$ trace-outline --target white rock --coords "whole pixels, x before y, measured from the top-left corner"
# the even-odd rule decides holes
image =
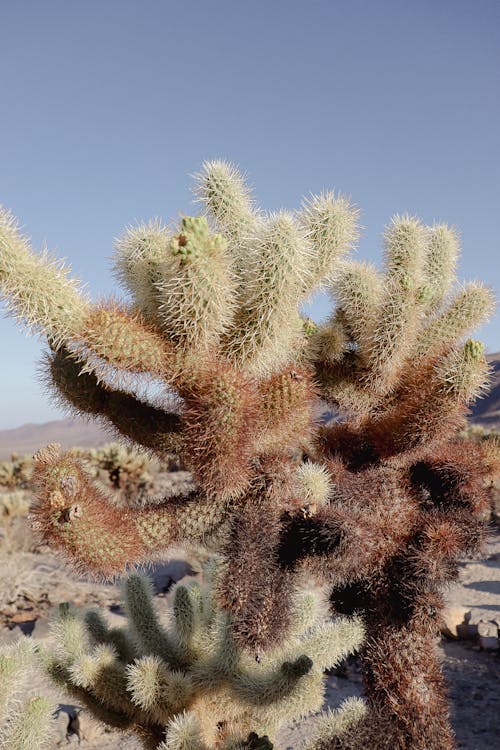
[[[456,606],[444,608],[443,617],[444,623],[442,628],[442,632],[445,636],[453,638],[462,638],[467,637],[464,627],[468,627],[471,619],[471,611],[464,607]]]
[[[494,636],[479,636],[479,646],[481,650],[494,651],[498,651],[500,646],[498,637]]]

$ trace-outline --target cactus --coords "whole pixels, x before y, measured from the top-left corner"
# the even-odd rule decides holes
[[[56,705],[50,693],[44,687],[44,695],[38,695],[29,689],[29,680],[36,671],[35,646],[27,639],[18,642],[0,654],[0,745],[5,750],[36,750],[53,746],[54,734],[52,730],[51,721]]]
[[[18,488],[25,489],[28,485],[31,479],[33,468],[33,464],[32,457],[27,455],[20,457],[14,453],[11,456],[11,461],[4,461],[0,462],[0,485],[12,489]]]
[[[261,735],[263,748],[272,748],[274,735],[281,724],[320,709],[323,698],[323,670],[332,665],[361,643],[363,632],[359,619],[340,618],[334,622],[330,620],[320,591],[296,596],[289,632],[279,646],[257,662],[253,653],[238,646],[231,635],[231,616],[218,606],[215,591],[221,564],[214,559],[205,566],[203,585],[194,580],[176,586],[167,626],[163,625],[155,609],[148,579],[135,572],[124,582],[124,604],[128,618],[127,628],[109,628],[100,611],[90,610],[80,617],[67,605],[62,605],[53,629],[56,645],[44,656],[46,667],[56,681],[92,710],[98,701],[101,718],[111,724],[134,728],[143,739],[169,749],[261,747],[256,742]],[[358,717],[350,713],[344,717],[345,729]]]
[[[27,534],[24,520],[28,514],[32,500],[32,493],[21,490],[15,490],[10,492],[0,493],[0,549],[0,553],[1,557],[12,553],[20,548],[23,550],[29,547],[31,534]],[[0,600],[4,599],[0,594]]]
[[[118,489],[122,488],[126,485],[135,485],[136,489],[140,484],[145,484],[151,479],[148,470],[149,459],[146,453],[132,450],[118,443],[110,443],[97,450],[92,458],[97,467],[107,472],[111,485]]]
[[[29,494],[23,491],[12,491],[14,492],[0,493],[0,518],[6,518],[11,519],[15,517],[19,517],[26,516],[30,507],[31,501]]]
[[[46,255],[35,256],[6,211],[0,221],[0,287],[16,317],[48,336],[47,379],[58,398],[75,411],[95,417],[160,458],[175,451],[194,475],[196,487],[187,497],[169,497],[120,511],[92,481],[74,457],[53,447],[39,454],[34,465],[39,494],[33,513],[36,526],[53,546],[64,551],[77,567],[109,578],[178,544],[206,545],[224,557],[216,597],[231,619],[231,637],[238,646],[262,655],[279,646],[293,620],[293,595],[304,574],[330,586],[332,607],[338,612],[359,612],[369,633],[361,652],[369,711],[359,725],[329,740],[328,731],[339,723],[334,715],[322,726],[320,746],[448,750],[453,747],[443,680],[432,647],[438,629],[442,587],[456,575],[458,557],[480,550],[489,498],[486,478],[498,473],[498,444],[490,442],[465,449],[458,438],[468,404],[482,393],[489,375],[481,345],[466,336],[493,311],[492,293],[477,282],[455,288],[458,235],[445,225],[426,227],[412,215],[395,216],[385,231],[384,267],[381,271],[348,258],[357,233],[357,211],[344,197],[329,193],[309,199],[298,212],[266,213],[256,207],[240,173],[225,162],[208,162],[196,178],[203,217],[184,217],[178,231],[169,231],[158,221],[128,230],[116,247],[116,274],[133,298],[125,305],[109,300],[93,306]],[[312,290],[326,285],[337,305],[325,323],[317,327],[301,317],[301,306]],[[177,717],[175,730],[184,746],[200,747],[193,720]],[[141,386],[151,378],[162,383],[167,397],[152,404],[145,399]],[[316,419],[318,396],[337,413],[328,425]],[[111,659],[108,646],[101,658]]]

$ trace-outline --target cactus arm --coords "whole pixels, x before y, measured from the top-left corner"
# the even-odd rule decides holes
[[[417,340],[415,348],[416,354],[420,357],[428,357],[452,345],[490,317],[494,308],[494,298],[491,290],[476,282],[467,283],[454,295],[446,308],[434,316],[421,331]]]
[[[99,418],[110,424],[122,435],[161,456],[179,452],[181,441],[180,437],[181,421],[177,414],[169,413],[142,402],[130,394],[120,390],[113,389],[99,382],[95,374],[87,372],[82,373],[80,364],[66,349],[62,348],[56,352],[51,352],[46,358],[45,367],[47,372],[46,379],[47,384],[55,393],[57,398],[63,401],[63,406],[70,405],[75,412]]]
[[[175,355],[173,349],[159,333],[145,321],[140,313],[112,301],[92,306],[83,321],[81,331],[77,336],[77,342],[70,348],[79,355],[84,363],[84,368],[99,374],[99,359],[114,368],[135,373],[144,373],[170,381],[174,380],[178,369]]]
[[[127,687],[133,703],[148,712],[152,720],[164,725],[168,723],[174,714],[182,710],[193,699],[194,689],[189,674],[179,671],[172,671],[160,657],[148,655],[137,659],[127,667]]]
[[[304,293],[309,293],[325,282],[329,281],[340,259],[344,257],[352,248],[359,234],[358,225],[359,211],[351,205],[348,199],[341,195],[336,195],[332,192],[326,192],[304,201],[302,208],[298,215],[298,220],[304,228],[313,248],[310,266],[311,275],[304,287]]]
[[[52,545],[66,554],[77,568],[83,568],[98,576],[109,578],[123,571],[134,562],[147,560],[170,545],[183,539],[194,543],[204,541],[217,532],[227,513],[225,505],[202,499],[200,495],[169,499],[164,503],[138,511],[117,509],[101,490],[94,486],[75,458],[69,454],[60,455],[57,447],[50,446],[35,457],[35,480],[39,488],[37,503],[33,510],[34,527]]]
[[[46,333],[49,342],[56,348],[76,336],[81,329],[90,305],[77,283],[68,277],[68,271],[63,264],[50,257],[46,251],[38,255],[32,252],[28,239],[21,234],[15,221],[9,212],[0,206],[0,290],[6,301],[9,311],[20,321],[36,332]]]
[[[455,270],[460,250],[458,234],[454,229],[444,224],[437,224],[428,228],[427,252],[424,271],[425,277],[425,283],[428,289],[427,309],[430,313],[440,308],[447,296],[455,279]]]
[[[156,285],[160,278],[160,268],[168,251],[169,235],[166,229],[159,220],[155,219],[144,225],[132,226],[128,227],[122,236],[115,241],[114,268],[114,273],[120,283],[132,296],[135,303],[142,313],[146,320],[158,326],[158,291]]]
[[[292,692],[301,678],[308,674],[314,665],[312,661],[308,656],[302,655],[291,661],[283,662],[278,669],[271,669],[266,673],[237,675],[231,683],[236,695],[242,702],[261,705],[272,703],[283,698]]]
[[[221,235],[211,234],[206,220],[201,217],[185,217],[181,223],[180,232],[170,239],[164,261],[160,268],[160,277],[156,284],[158,304],[158,319],[168,338],[183,350],[195,351],[199,355],[200,350],[211,351],[217,348],[220,338],[232,323],[236,302],[236,280],[232,267],[231,258],[227,250],[227,240]]]
[[[244,295],[240,310],[236,313],[234,325],[227,333],[225,351],[232,361],[259,374],[266,374],[282,366],[291,355],[291,348],[302,332],[302,322],[297,313],[297,305],[302,296],[302,289],[310,274],[309,266],[311,251],[308,240],[292,215],[282,212],[271,216],[260,236],[255,239],[253,251],[249,257],[245,280]]]
[[[153,596],[149,579],[136,573],[129,576],[126,580],[124,590],[124,598],[126,610],[132,635],[135,640],[140,651],[145,655],[157,656],[171,666],[179,666],[178,654],[172,639],[160,623],[153,604]]]
[[[475,340],[469,339],[461,346],[452,348],[436,367],[436,373],[439,384],[440,391],[444,399],[452,399],[459,403],[469,404],[485,393],[487,389],[490,372],[489,367],[484,355],[485,348],[482,342]]]
[[[170,720],[167,726],[166,733],[166,740],[159,745],[158,750],[210,750],[209,746],[203,741],[201,727],[196,715],[189,711],[177,715]]]
[[[375,331],[378,321],[378,314],[383,297],[383,276],[370,264],[350,261],[343,263],[337,271],[331,285],[331,289],[338,306],[337,314],[325,331],[335,331],[340,325],[348,337],[358,345],[357,353],[361,362],[366,366],[368,362],[370,353],[374,345]],[[338,359],[330,357],[323,361],[332,362]]]
[[[335,737],[339,737],[341,745],[342,742],[341,735],[350,729],[354,728],[366,714],[366,704],[360,698],[353,697],[345,699],[337,710],[329,710],[322,716],[309,741],[306,750],[329,750]]]
[[[248,187],[245,183],[244,177],[232,164],[222,161],[213,161],[203,163],[201,172],[195,176],[196,182],[195,194],[202,205],[208,218],[214,222],[216,227],[228,238],[230,250],[234,256],[238,273],[246,266],[248,249],[247,243],[257,233],[261,221],[260,212],[256,207]]]
[[[381,307],[378,311],[378,320],[373,333],[373,341],[367,364],[366,381],[376,393],[383,395],[391,391],[398,383],[401,367],[409,353],[417,335],[422,314],[422,299],[423,269],[426,247],[426,236],[425,229],[421,223],[412,217],[394,217],[385,234],[385,250],[386,278]]]
[[[339,663],[360,646],[364,638],[365,630],[360,618],[344,618],[339,621],[327,621],[314,628],[301,639],[301,643],[289,648],[289,659],[302,652],[306,653],[312,661],[314,669],[323,671],[331,668]]]
[[[190,586],[179,585],[176,589],[173,604],[173,621],[175,633],[175,646],[181,661],[185,664],[191,663],[198,655],[197,642],[200,633],[201,603],[201,593],[199,583],[194,583]]]

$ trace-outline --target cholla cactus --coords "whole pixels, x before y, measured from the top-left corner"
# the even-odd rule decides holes
[[[46,658],[47,667],[54,678],[93,711],[98,703],[100,718],[114,725],[134,728],[147,743],[169,750],[221,748],[236,750],[243,748],[272,748],[274,735],[281,724],[321,708],[323,697],[323,669],[332,666],[360,644],[364,632],[359,619],[341,618],[332,623],[319,593],[303,593],[295,599],[290,629],[281,644],[256,663],[254,654],[238,646],[232,636],[230,615],[218,607],[214,591],[218,564],[213,560],[206,566],[204,583],[201,587],[196,580],[176,586],[168,625],[164,626],[154,608],[149,581],[137,573],[125,579],[124,602],[128,618],[127,628],[109,628],[99,611],[89,610],[81,619],[64,604],[53,627],[56,647]],[[344,720],[344,730],[363,715],[363,705],[357,704],[355,713],[349,703],[345,717],[341,708],[336,715]]]
[[[33,461],[31,456],[25,455],[21,457],[14,453],[11,457],[11,461],[4,461],[0,462],[0,485],[11,489],[18,488],[26,488],[31,479],[33,468]]]
[[[21,490],[10,492],[0,494],[0,518],[13,519],[11,518],[26,516],[29,510],[31,502],[31,497],[29,493]]]
[[[92,457],[97,467],[107,472],[111,485],[117,489],[123,489],[129,493],[134,490],[138,492],[141,486],[146,486],[151,480],[151,476],[148,470],[149,466],[149,459],[146,452],[133,450],[118,443],[110,443],[99,448]]]
[[[363,613],[369,636],[362,651],[369,711],[362,727],[330,741],[324,729],[320,746],[449,750],[453,745],[442,678],[433,653],[433,636],[438,630],[442,586],[456,574],[456,558],[480,549],[488,497],[481,477],[498,470],[498,448],[465,450],[456,439],[468,404],[482,392],[489,372],[479,343],[465,338],[493,309],[492,293],[477,282],[455,289],[454,271],[458,253],[457,233],[443,224],[428,228],[412,216],[395,217],[386,230],[384,272],[347,257],[357,234],[357,212],[344,197],[329,193],[309,199],[298,213],[266,214],[255,206],[240,174],[225,162],[206,163],[196,181],[204,216],[183,218],[178,232],[170,232],[157,221],[128,230],[117,246],[114,268],[132,298],[128,305],[110,301],[92,305],[55,261],[32,253],[8,212],[0,220],[0,283],[12,311],[28,325],[45,333],[52,350],[47,359],[47,378],[60,398],[78,411],[109,423],[121,434],[160,456],[177,451],[194,475],[198,487],[186,498],[173,498],[135,509],[117,510],[82,471],[74,457],[51,448],[37,456],[36,477],[40,487],[35,519],[39,529],[79,567],[109,577],[178,543],[204,544],[218,550],[226,560],[216,596],[230,614],[234,642],[260,653],[278,647],[291,621],[293,589],[304,574],[329,583],[336,610]],[[317,327],[300,316],[301,304],[318,285],[330,288],[337,306],[326,323]],[[147,377],[163,383],[165,399],[152,405],[136,395]],[[318,395],[339,413],[335,423],[321,426],[315,419]]]
[[[0,743],[3,750],[35,750],[53,747],[54,736],[51,718],[57,706],[45,687],[41,696],[29,689],[29,680],[36,671],[35,648],[29,639],[25,639],[6,650],[0,656]]]

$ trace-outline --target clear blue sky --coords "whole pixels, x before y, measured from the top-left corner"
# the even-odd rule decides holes
[[[67,259],[96,296],[115,290],[108,268],[113,240],[127,223],[157,215],[167,220],[191,209],[190,175],[205,159],[228,158],[249,172],[263,208],[297,207],[303,194],[332,186],[351,195],[361,208],[364,233],[358,256],[376,261],[380,255],[380,233],[393,212],[411,211],[427,221],[444,220],[460,228],[463,243],[462,278],[480,278],[498,289],[500,280],[500,3],[496,0],[196,0],[19,1],[2,4],[0,30],[1,108],[0,117],[0,202],[14,211],[39,249],[42,242]],[[41,344],[22,335],[10,320],[1,319],[0,429],[59,417],[35,379]],[[491,352],[500,350],[500,316],[480,332]],[[321,299],[313,305],[316,318],[326,313],[326,301]]]

